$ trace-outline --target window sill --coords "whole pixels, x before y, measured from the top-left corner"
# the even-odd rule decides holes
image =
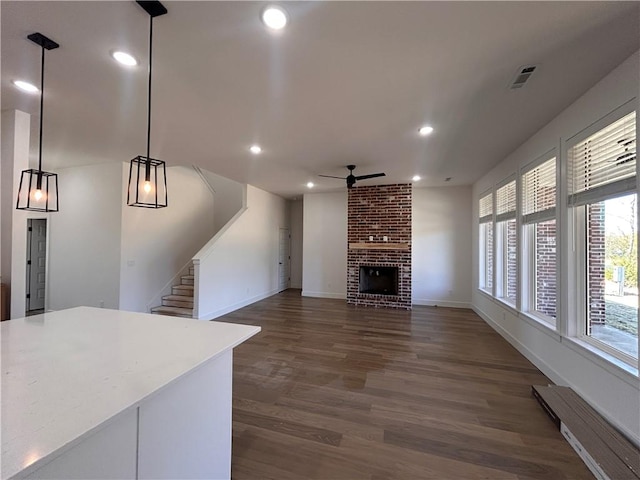
[[[518,317],[526,322],[530,325],[548,335],[553,338],[560,343],[562,337],[556,329],[556,325],[532,314],[528,312],[518,312]]]
[[[490,300],[513,315],[515,317],[524,321],[531,326],[546,334],[559,342],[561,341],[561,335],[555,330],[556,326],[528,313],[519,311],[515,306],[502,300],[504,299],[493,297],[485,291],[479,288],[479,292],[483,294]]]
[[[491,292],[491,291],[482,288],[478,288],[477,291],[483,294],[489,298],[492,299],[494,298]]]
[[[520,314],[519,313],[515,305],[511,303],[506,301],[505,299],[497,297],[492,297],[492,300],[500,305],[501,307],[506,309],[510,311],[514,316],[518,316]]]
[[[561,342],[572,350],[634,387],[639,389],[639,369],[598,348],[590,343],[575,337],[562,337]]]

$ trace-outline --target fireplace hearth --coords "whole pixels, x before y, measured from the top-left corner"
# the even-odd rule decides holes
[[[369,265],[361,265],[359,271],[359,293],[385,295],[398,295],[398,267],[389,267]]]

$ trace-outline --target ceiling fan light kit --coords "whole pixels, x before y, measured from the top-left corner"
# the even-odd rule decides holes
[[[149,36],[148,87],[147,134],[147,145],[146,156],[139,155],[131,160],[127,193],[127,205],[137,207],[158,209],[168,206],[167,188],[166,165],[164,161],[150,158],[151,116],[152,59],[153,31],[153,18],[167,13],[167,9],[158,1],[146,1],[138,0],[137,3],[149,14],[150,20]]]
[[[32,33],[26,38],[40,46],[42,51],[41,60],[40,110],[39,139],[39,152],[38,169],[30,169],[22,171],[17,198],[16,209],[40,212],[55,212],[59,211],[58,194],[58,174],[42,171],[42,164],[44,91],[44,72],[45,50],[51,50],[60,47],[57,43],[40,33]]]
[[[362,180],[386,176],[386,174],[381,172],[379,173],[357,176],[353,175],[353,171],[357,167],[354,165],[349,165],[345,167],[349,170],[349,175],[346,177],[340,177],[325,175],[318,175],[321,177],[330,178],[334,178],[346,180],[347,188],[351,189],[355,184],[358,180]]]

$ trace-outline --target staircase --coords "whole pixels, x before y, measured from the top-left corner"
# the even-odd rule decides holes
[[[194,290],[194,268],[192,265],[189,270],[189,274],[181,276],[181,284],[172,286],[172,291],[170,295],[163,296],[161,306],[151,308],[151,313],[179,317],[193,318]]]

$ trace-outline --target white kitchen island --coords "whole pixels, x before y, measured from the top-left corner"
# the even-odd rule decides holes
[[[185,478],[230,479],[231,452],[232,349],[259,332],[259,327],[222,323],[84,307],[80,307],[1,323],[2,363],[1,478],[63,478],[68,479]]]

